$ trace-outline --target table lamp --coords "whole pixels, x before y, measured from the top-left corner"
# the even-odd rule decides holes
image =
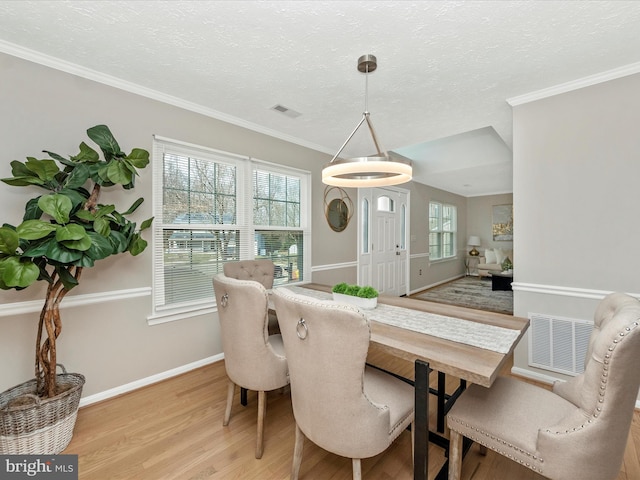
[[[470,257],[471,256],[478,256],[479,252],[476,248],[476,247],[481,245],[481,242],[479,237],[477,236],[473,236],[473,235],[469,237],[468,244],[470,246],[472,246],[472,248],[469,252]]]

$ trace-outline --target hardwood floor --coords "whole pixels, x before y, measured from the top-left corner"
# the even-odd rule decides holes
[[[247,407],[241,407],[237,391],[229,427],[222,426],[226,398],[227,380],[222,361],[97,404],[80,409],[72,441],[64,453],[79,454],[79,480],[179,480],[234,479],[240,480],[288,479],[293,452],[294,438],[294,423],[289,392],[269,392],[265,425],[264,455],[261,460],[254,459],[257,412],[257,397],[255,392],[249,392]],[[463,480],[543,480],[541,476],[491,451],[481,457],[475,444],[463,463]],[[369,480],[412,479],[411,434],[405,431],[385,453],[362,461],[363,478]],[[301,479],[351,480],[351,460],[328,453],[306,440],[300,475]],[[640,412],[636,410],[621,471],[616,480],[640,480]],[[387,360],[381,352],[370,351],[370,360],[407,376],[412,376],[413,366]],[[429,457],[430,467],[429,478],[433,479],[444,460],[443,449],[430,444]]]

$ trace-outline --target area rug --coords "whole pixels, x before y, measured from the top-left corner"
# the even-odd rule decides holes
[[[413,298],[483,310],[513,315],[513,291],[492,291],[490,278],[481,278],[472,276],[468,276],[424,291],[410,296]]]

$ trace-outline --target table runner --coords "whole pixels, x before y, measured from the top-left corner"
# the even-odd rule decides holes
[[[372,310],[360,309],[367,319],[437,337],[501,353],[507,354],[520,333],[515,330],[452,317],[378,303],[377,307]],[[287,286],[288,289],[297,294],[308,296],[320,300],[332,300],[332,293],[296,286]]]

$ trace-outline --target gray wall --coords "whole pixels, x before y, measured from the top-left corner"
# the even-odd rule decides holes
[[[597,301],[607,292],[618,291],[640,295],[638,276],[640,257],[635,253],[640,235],[640,225],[638,221],[640,165],[640,75],[636,74],[514,107],[513,113],[514,131],[514,244],[516,260],[514,283],[514,309],[517,316],[527,317],[531,312],[591,321]],[[528,343],[525,337],[516,351],[515,367],[531,375],[562,377],[555,374],[528,366]]]
[[[464,240],[467,241],[469,236],[476,235],[480,237],[481,245],[478,249],[481,253],[487,248],[501,248],[507,250],[513,249],[513,242],[509,241],[494,241],[492,233],[492,224],[493,218],[492,211],[492,207],[498,205],[513,204],[513,194],[501,194],[476,197],[470,197],[467,202],[467,229],[468,235]],[[514,229],[518,227],[515,224]],[[517,223],[516,219],[513,224]]]
[[[464,258],[466,254],[467,230],[467,201],[465,197],[412,181],[409,186],[411,206],[410,215],[410,292],[414,293],[424,289],[455,278],[464,274]],[[458,255],[457,259],[430,262],[429,256],[428,227],[428,204],[432,201],[458,206],[458,221],[457,244]]]
[[[330,159],[328,155],[186,110],[0,53],[0,73],[2,80],[0,91],[0,144],[3,148],[0,164],[0,177],[10,176],[10,160],[25,160],[26,156],[44,157],[40,150],[47,149],[64,155],[77,153],[80,141],[88,141],[86,129],[96,124],[107,123],[125,151],[138,146],[151,151],[153,134],[309,170],[312,174],[312,219],[313,239],[312,250],[313,280],[331,284],[344,278],[355,279],[356,240],[357,224],[354,219],[345,231],[336,234],[327,226],[323,212],[323,188],[320,172],[323,165]],[[63,331],[58,346],[59,360],[71,371],[81,372],[88,377],[83,396],[94,394],[214,356],[221,353],[217,322],[213,314],[152,326],[147,325],[147,317],[151,312],[152,258],[150,248],[139,257],[124,255],[100,261],[93,269],[84,269],[80,285],[62,302]],[[45,289],[44,284],[22,291],[0,291],[0,391],[33,377],[33,359],[37,317]],[[140,195],[147,200],[137,213],[139,221],[151,216],[151,166],[140,176],[134,191],[103,192],[102,199],[127,207]],[[36,195],[38,191],[0,184],[0,203],[2,207],[2,222],[18,224],[21,220],[26,200]],[[96,303],[96,294],[113,294],[114,290],[122,293],[122,299]],[[128,292],[145,292],[126,299]],[[75,306],[74,301],[83,296],[88,297]]]

